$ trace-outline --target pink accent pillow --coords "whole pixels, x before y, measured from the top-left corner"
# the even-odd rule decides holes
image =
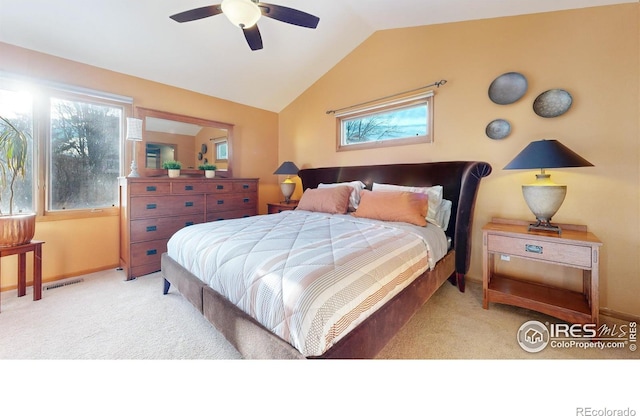
[[[329,188],[315,188],[305,190],[298,204],[297,209],[318,212],[323,212],[333,214],[343,214],[347,212],[352,188],[348,186],[337,186]]]
[[[426,226],[427,222],[425,218],[428,210],[428,196],[424,194],[404,191],[374,192],[367,190],[362,190],[359,208],[352,214],[356,217],[367,218],[388,221],[404,222],[420,226]]]

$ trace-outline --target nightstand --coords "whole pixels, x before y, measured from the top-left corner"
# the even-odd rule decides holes
[[[510,220],[494,219],[483,227],[483,308],[488,309],[489,303],[502,303],[534,310],[560,319],[570,323],[598,323],[599,301],[598,291],[599,279],[599,250],[603,243],[583,226],[562,226],[562,235],[539,231],[527,231],[528,222]],[[582,270],[582,292],[575,291],[542,283],[532,282],[495,273],[495,256],[512,256],[535,262],[543,262]]]
[[[292,200],[289,202],[284,202],[284,201],[276,203],[268,203],[268,214],[273,214],[288,210],[292,210],[296,208],[298,204],[299,200]]]

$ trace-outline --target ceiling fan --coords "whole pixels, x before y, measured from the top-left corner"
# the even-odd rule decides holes
[[[261,16],[264,16],[287,23],[303,27],[315,29],[319,23],[319,18],[310,14],[291,8],[265,3],[255,0],[222,0],[221,4],[202,7],[175,14],[169,17],[177,22],[182,23],[202,19],[223,13],[234,25],[240,27],[243,31],[246,41],[252,50],[258,50],[263,48],[262,39],[258,28],[257,23]]]

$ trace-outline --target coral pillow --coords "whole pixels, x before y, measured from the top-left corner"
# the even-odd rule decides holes
[[[361,199],[358,209],[352,214],[356,217],[367,218],[388,221],[404,222],[420,226],[427,226],[426,216],[428,208],[428,197],[426,194],[402,191],[374,192],[364,189],[361,193]]]
[[[298,204],[297,209],[303,210],[336,214],[342,214],[346,213],[349,205],[349,198],[353,189],[348,186],[336,186],[329,188],[315,188],[305,190]]]

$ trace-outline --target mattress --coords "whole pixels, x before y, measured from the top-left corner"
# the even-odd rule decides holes
[[[425,227],[357,218],[347,215],[335,215],[295,210],[273,214],[192,225],[175,233],[168,242],[167,253],[172,259],[307,357],[321,355],[350,331],[427,270],[432,268],[447,252],[447,238],[439,227],[430,224]]]

